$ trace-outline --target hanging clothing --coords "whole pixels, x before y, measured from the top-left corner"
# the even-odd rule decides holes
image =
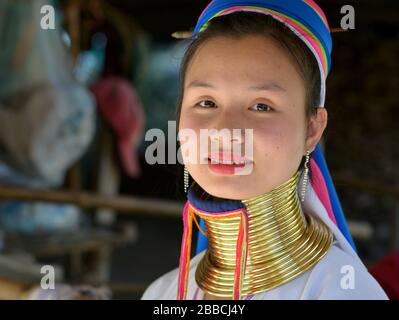
[[[125,172],[131,177],[136,178],[140,176],[141,172],[137,150],[138,146],[142,139],[145,125],[145,116],[143,108],[135,88],[129,82],[122,78],[115,76],[111,76],[100,80],[94,84],[91,88],[97,100],[99,109],[106,122],[109,123],[115,133],[117,140],[117,147],[122,166]]]
[[[86,87],[76,81],[71,60],[63,39],[61,23],[62,20],[55,9],[55,30],[42,30],[40,22],[43,17],[41,10],[42,6],[52,4],[57,8],[55,0],[20,1],[4,0],[0,2],[0,42],[2,46],[0,53],[0,178],[1,184],[35,187],[57,187],[62,185],[68,168],[81,158],[88,148],[94,136],[96,116],[95,100]]]

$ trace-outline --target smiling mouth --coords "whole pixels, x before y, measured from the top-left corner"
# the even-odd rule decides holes
[[[221,153],[216,153],[210,154],[207,158],[207,163],[208,167],[212,173],[233,175],[234,174],[240,174],[240,171],[247,169],[248,166],[253,164],[254,162],[244,157],[220,152]]]
[[[240,175],[248,169],[248,168],[253,163],[245,161],[237,163],[231,162],[227,163],[227,161],[219,161],[219,159],[216,163],[213,159],[208,158],[208,167],[211,172],[218,175]]]

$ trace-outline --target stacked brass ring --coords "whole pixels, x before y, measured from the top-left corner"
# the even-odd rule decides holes
[[[299,170],[292,178],[268,193],[242,201],[247,208],[249,225],[248,234],[248,252],[246,268],[243,280],[242,295],[250,295],[266,291],[279,286],[293,279],[312,267],[324,256],[332,245],[333,235],[325,224],[311,215],[305,215],[302,211],[297,193],[297,184],[300,174]],[[202,290],[219,297],[232,297],[234,281],[236,258],[236,244],[240,221],[240,217],[232,217],[221,220],[210,217],[204,217],[208,239],[208,249],[197,268],[195,277],[198,285]],[[200,216],[199,212],[194,212]]]

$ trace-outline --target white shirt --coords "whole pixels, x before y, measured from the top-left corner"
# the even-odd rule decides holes
[[[250,300],[280,300],[325,299],[330,300],[334,299],[343,300],[387,300],[387,296],[375,279],[370,274],[358,256],[339,229],[329,218],[326,210],[315,193],[310,183],[308,183],[303,209],[307,214],[312,214],[322,220],[334,234],[334,240],[333,244],[325,256],[315,265],[310,269],[292,280],[273,289],[253,295]],[[152,282],[140,299],[144,300],[176,300],[177,294],[178,268],[175,268]],[[198,286],[195,280],[195,271],[206,250],[191,259],[188,279],[187,300],[203,299],[204,293]]]

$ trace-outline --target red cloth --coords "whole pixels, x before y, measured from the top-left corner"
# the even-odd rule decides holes
[[[399,251],[396,251],[380,260],[379,262],[369,269],[369,271],[379,283],[386,293],[390,299],[395,300],[399,300]]]
[[[91,89],[96,97],[99,108],[106,121],[110,124],[116,135],[118,140],[117,145],[123,168],[128,175],[132,177],[136,177],[140,175],[140,168],[136,149],[142,137],[144,127],[145,117],[143,109],[137,94],[133,86],[127,81],[120,77],[112,76],[103,79],[94,84]]]

